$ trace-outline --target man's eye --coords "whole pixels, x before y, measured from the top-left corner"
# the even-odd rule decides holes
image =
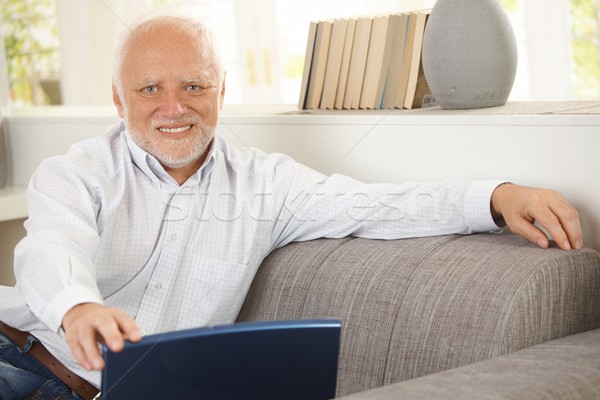
[[[195,85],[191,84],[186,87],[186,89],[189,91],[200,91],[202,89],[199,85]]]
[[[156,93],[158,89],[154,86],[150,86],[143,89],[144,94],[145,93],[151,94]]]

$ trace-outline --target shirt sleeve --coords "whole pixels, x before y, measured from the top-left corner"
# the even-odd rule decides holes
[[[62,157],[45,161],[33,176],[30,182],[27,195],[28,199],[29,217],[25,224],[27,235],[18,245],[15,250],[15,273],[18,284],[32,313],[53,331],[59,332],[65,312],[75,305],[86,302],[102,303],[102,297],[95,280],[95,270],[92,259],[98,244],[98,231],[96,223],[98,208],[94,200],[93,191],[82,177],[83,173],[74,165],[69,164]]]
[[[291,160],[282,158],[274,171],[273,186],[282,190],[274,191],[274,204],[277,221],[274,232],[275,248],[291,242],[316,239],[322,237],[334,238],[350,236],[378,239],[394,239],[452,234],[466,234],[499,229],[491,217],[490,201],[492,192],[503,181],[464,181],[412,182],[401,184],[378,183],[366,184],[343,175],[325,176]]]
[[[493,219],[491,212],[491,198],[494,191],[498,186],[507,182],[498,180],[484,180],[471,182],[466,193],[464,203],[464,212],[466,222],[473,232],[477,232],[496,231],[505,227],[499,227]]]

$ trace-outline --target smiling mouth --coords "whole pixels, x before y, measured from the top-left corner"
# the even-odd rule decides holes
[[[187,126],[178,127],[174,128],[160,127],[157,129],[161,132],[166,133],[180,133],[185,131],[191,128],[193,126],[191,125],[185,125]]]

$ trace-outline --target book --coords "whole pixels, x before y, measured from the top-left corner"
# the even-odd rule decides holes
[[[348,21],[340,70],[340,73],[334,106],[335,109],[342,109],[345,95],[348,78],[351,57],[356,25],[356,19],[353,18]]]
[[[310,109],[315,109],[319,108],[323,91],[323,87],[327,63],[331,33],[332,21],[319,21],[317,27],[313,57],[311,64],[310,76],[306,99],[305,108]]]
[[[419,73],[413,100],[411,106],[406,108],[420,108],[432,106],[436,104],[435,99],[432,94],[424,73],[422,61],[422,56],[421,61],[419,67]]]
[[[376,100],[373,108],[379,109],[383,108],[383,100],[386,84],[390,70],[391,57],[395,45],[397,45],[399,33],[398,27],[400,20],[401,14],[393,14],[388,17],[388,23],[387,27],[384,52],[379,72],[379,78],[376,90],[375,100]]]
[[[314,51],[317,28],[318,25],[317,22],[310,22],[309,29],[306,52],[305,57],[303,69],[303,74],[301,84],[300,95],[298,104],[298,108],[302,109],[306,108],[306,100],[308,85],[310,78],[310,74],[312,62],[314,55]]]
[[[305,109],[351,109],[414,108],[435,102],[426,80],[422,65],[422,46],[425,29],[431,9],[427,9],[403,13],[316,21],[310,23],[300,97],[298,107]]]
[[[377,98],[377,94],[380,80],[384,69],[388,69],[384,64],[384,58],[386,54],[389,16],[380,16],[373,18],[365,71],[362,86],[359,108],[364,109],[372,109],[379,108],[381,100]]]
[[[346,37],[348,23],[348,19],[338,19],[333,21],[328,56],[327,61],[321,101],[319,109],[332,109],[334,108],[340,75],[343,54]]]
[[[381,108],[389,109],[395,107],[396,99],[400,83],[400,77],[401,77],[406,38],[406,34],[408,21],[408,13],[403,13],[390,16],[390,27],[393,38],[391,46],[391,50],[386,79],[382,97],[383,97]]]
[[[358,109],[360,102],[363,81],[369,46],[372,23],[372,19],[368,17],[362,17],[357,19],[351,57],[345,96],[344,95],[343,109]]]
[[[414,38],[416,26],[416,14],[412,12],[408,14],[405,38],[405,44],[401,67],[400,68],[400,75],[395,98],[393,102],[393,108],[404,108],[405,99],[408,83],[410,69],[413,51]]]
[[[419,74],[423,71],[421,65],[421,58],[423,37],[426,23],[431,11],[430,9],[415,12],[415,28],[413,40],[411,61],[410,63],[408,80],[403,107],[409,109],[413,108],[416,90],[419,79]],[[421,78],[422,83],[426,82],[424,75],[422,73]],[[420,89],[422,92],[423,88]]]

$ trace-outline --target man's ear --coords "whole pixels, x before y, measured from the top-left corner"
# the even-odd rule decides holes
[[[219,109],[222,110],[223,106],[224,99],[226,86],[225,83],[226,79],[226,72],[224,72],[223,75],[219,99]]]
[[[114,103],[118,112],[118,114],[121,118],[125,118],[124,113],[124,108],[120,96],[116,87],[114,83],[113,82],[112,89],[113,103]]]

